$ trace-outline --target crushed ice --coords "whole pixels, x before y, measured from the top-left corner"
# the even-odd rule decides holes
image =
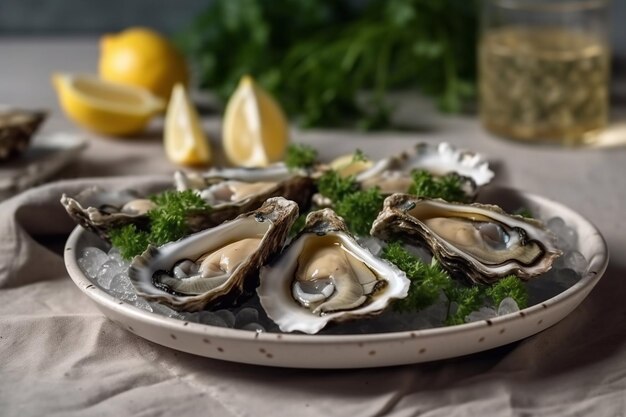
[[[258,332],[279,332],[278,328],[265,314],[256,295],[237,307],[215,311],[187,312],[179,312],[157,302],[150,302],[136,294],[128,276],[129,262],[124,260],[117,249],[113,248],[107,252],[95,247],[88,247],[83,249],[78,260],[79,266],[92,282],[114,297],[143,310],[175,319],[221,327],[226,327]],[[557,237],[557,246],[565,252],[554,264],[552,269],[539,278],[530,280],[526,285],[529,293],[529,305],[538,304],[562,292],[577,283],[588,268],[588,262],[578,250],[578,236],[576,230],[566,225],[561,217],[553,217],[546,222],[547,226]],[[386,332],[434,328],[443,326],[450,307],[447,299],[442,292],[438,302],[416,313],[401,313],[390,310],[368,320],[356,320],[328,327],[322,332],[329,334]],[[465,317],[466,322],[480,321],[520,311],[519,307],[513,299],[507,297],[497,306],[484,306]],[[382,245],[377,239],[365,238],[360,242],[373,253],[378,254],[382,251]],[[420,247],[405,246],[414,254],[420,257],[426,262],[430,262],[430,254]]]

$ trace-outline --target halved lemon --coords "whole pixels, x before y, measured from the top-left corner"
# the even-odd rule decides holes
[[[232,164],[245,167],[264,167],[283,158],[289,139],[289,130],[287,120],[281,108],[271,95],[258,86],[250,76],[244,76],[227,104],[223,124],[223,147],[226,155]]]
[[[166,154],[171,161],[178,164],[187,165],[205,165],[209,163],[211,159],[211,152],[208,140],[203,131],[198,114],[182,84],[177,84],[173,89],[167,111],[165,120],[164,143]]]
[[[54,74],[52,78],[61,106],[68,117],[79,125],[99,133],[117,136],[131,135],[142,131],[154,115],[164,109],[164,101],[141,88],[104,81],[90,75],[64,74]]]

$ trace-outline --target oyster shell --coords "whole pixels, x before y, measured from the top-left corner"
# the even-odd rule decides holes
[[[247,182],[279,182],[295,176],[308,176],[308,172],[301,170],[295,171],[291,170],[283,163],[276,163],[267,167],[261,168],[214,168],[202,173],[192,172],[176,171],[174,178],[175,184],[177,189],[203,189],[221,180],[229,179]]]
[[[458,149],[449,143],[443,142],[436,146],[426,143],[419,143],[411,150],[403,152],[398,155],[383,159],[374,164],[371,168],[357,174],[356,179],[364,188],[379,186],[383,194],[392,194],[398,192],[406,192],[411,184],[411,171],[423,169],[437,176],[441,176],[451,173],[457,173],[463,180],[462,185],[465,192],[470,198],[474,197],[478,187],[485,185],[490,182],[494,174],[489,168],[487,162],[479,155],[475,153]]]
[[[348,234],[344,221],[328,208],[310,213],[307,217],[305,228],[274,263],[262,268],[260,274],[260,284],[257,291],[262,306],[268,315],[284,332],[299,331],[311,334],[317,333],[331,321],[341,321],[380,313],[392,300],[406,297],[410,282],[404,273],[393,265],[372,255],[368,250],[362,247]]]
[[[296,203],[276,196],[267,200],[259,209],[239,216],[218,226],[186,237],[178,241],[166,244],[158,248],[150,247],[141,255],[134,258],[129,269],[129,277],[137,292],[149,300],[158,301],[178,310],[198,311],[206,307],[217,308],[224,306],[232,306],[240,296],[253,290],[257,285],[258,270],[274,254],[281,250],[288,235],[291,226],[299,214]]]
[[[105,240],[109,240],[108,233],[113,228],[135,223],[140,228],[146,227],[150,221],[146,213],[155,205],[149,200],[141,197],[135,192],[130,190],[118,191],[106,191],[98,187],[89,187],[72,198],[63,193],[60,201],[70,216],[83,227],[97,234]]]
[[[372,235],[384,240],[400,238],[408,242],[426,245],[441,264],[454,275],[463,275],[475,282],[491,283],[510,274],[514,274],[523,279],[528,279],[548,271],[551,267],[553,262],[562,252],[555,247],[555,238],[540,222],[514,215],[508,215],[500,208],[494,205],[449,203],[438,199],[432,200],[404,194],[395,194],[385,199],[384,208],[374,222],[371,231]]]
[[[441,176],[454,173],[459,176],[462,189],[469,200],[473,200],[476,196],[478,189],[490,182],[495,174],[489,169],[488,162],[480,155],[473,152],[458,149],[449,143],[444,142],[437,145],[426,143],[418,143],[411,149],[400,154],[382,159],[376,162],[369,167],[354,173],[356,180],[362,189],[378,187],[383,195],[390,195],[394,193],[406,193],[412,183],[411,172],[415,170],[425,170],[436,176]],[[321,207],[332,206],[332,200],[319,194],[315,194],[314,199],[315,204]]]
[[[39,127],[46,117],[46,113],[42,111],[30,111],[13,109],[0,111],[0,161],[9,159],[20,154],[28,148],[32,136]]]
[[[220,177],[203,178],[178,171],[175,175],[175,182],[178,191],[197,189],[196,185],[205,189],[197,191],[212,206],[210,210],[191,211],[187,215],[187,226],[192,233],[216,226],[241,214],[258,208],[270,197],[282,196],[295,202],[304,210],[308,208],[314,185],[312,178],[295,175],[280,182],[259,182],[255,183],[231,180],[226,180]],[[91,187],[72,197],[63,194],[61,202],[68,213],[77,223],[108,241],[110,229],[134,223],[140,228],[147,228],[149,221],[146,211],[155,206],[148,200],[142,199],[133,191],[109,192],[96,187]],[[139,199],[138,203],[143,202],[144,210],[132,210],[133,201]]]
[[[195,190],[212,208],[213,216],[218,219],[208,221],[218,224],[225,220],[233,218],[237,215],[259,207],[267,198],[280,196],[296,202],[302,211],[308,208],[314,187],[313,179],[304,175],[300,172],[295,174],[280,164],[268,168],[258,169],[234,169],[212,170],[204,174],[188,173],[177,171],[174,175],[174,183],[178,191]]]

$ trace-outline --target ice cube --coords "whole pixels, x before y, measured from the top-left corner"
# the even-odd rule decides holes
[[[249,323],[257,322],[259,319],[259,315],[257,310],[253,308],[249,307],[244,307],[235,315],[235,319],[234,328],[243,328],[243,326]]]
[[[207,311],[203,311],[198,313],[199,319],[199,323],[220,327],[229,327],[222,317],[218,315],[213,312]]]
[[[358,239],[358,243],[363,247],[367,248],[372,254],[378,256],[382,250],[382,245],[381,241],[377,238],[373,237],[364,237]]]
[[[185,312],[181,312],[181,320],[198,323],[200,319],[199,313]]]
[[[124,272],[117,260],[109,259],[102,264],[98,271],[96,279],[98,284],[99,285],[106,290],[110,289],[110,285],[113,278],[116,275]]]
[[[478,311],[474,311],[464,318],[466,323],[473,322],[490,319],[496,316],[497,314],[496,310],[492,308],[488,307],[481,307]]]
[[[117,273],[111,281],[109,291],[110,293],[121,300],[125,301],[134,302],[137,298],[136,294],[128,276],[124,273]]]
[[[232,312],[228,310],[222,309],[223,310],[218,310],[213,313],[217,315],[218,316],[226,323],[226,327],[230,327],[231,328],[234,326],[235,322],[235,316]]]
[[[561,249],[565,251],[572,250],[576,249],[578,244],[578,236],[576,230],[566,225],[564,220],[559,217],[554,217],[548,220],[547,225],[548,229],[552,231],[557,237],[557,246]]]
[[[117,261],[120,266],[124,265],[125,262],[121,255],[121,254],[117,248],[114,247],[109,250],[108,255],[109,259],[112,260]]]
[[[520,310],[518,305],[515,300],[510,297],[505,297],[500,303],[498,307],[497,314],[499,316],[516,312]]]
[[[431,255],[430,251],[423,246],[407,244],[404,244],[403,247],[406,250],[411,254],[417,257],[426,263],[430,264],[432,259],[432,255]]]
[[[554,271],[554,281],[566,289],[572,286],[580,280],[581,276],[578,272],[570,268],[559,269]]]
[[[135,301],[133,303],[136,307],[149,312],[153,312],[153,310],[150,304],[144,299],[140,297],[137,297]]]
[[[588,263],[584,256],[579,252],[575,250],[570,252],[566,252],[563,256],[563,267],[568,268],[580,273],[584,273],[587,269]]]
[[[100,266],[108,260],[108,255],[103,251],[95,247],[87,247],[82,250],[80,258],[78,260],[78,264],[85,274],[86,273],[89,278],[94,279],[96,278]]]

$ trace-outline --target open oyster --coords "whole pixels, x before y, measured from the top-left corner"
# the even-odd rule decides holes
[[[406,193],[412,183],[411,171],[420,170],[425,170],[436,176],[442,176],[448,174],[454,174],[458,175],[462,189],[469,200],[473,200],[477,194],[478,188],[489,183],[495,174],[489,169],[488,162],[480,155],[473,152],[458,149],[450,144],[444,142],[437,145],[426,143],[419,143],[413,148],[397,155],[385,158],[373,163],[364,163],[356,165],[359,169],[350,169],[350,174],[354,176],[362,189],[378,187],[383,195],[390,195],[394,193]],[[314,202],[321,207],[332,206],[332,201],[317,193],[314,197]]]
[[[241,214],[259,208],[268,198],[281,196],[294,201],[304,210],[308,208],[314,185],[312,178],[296,175],[292,175],[279,182],[269,180],[265,181],[247,182],[228,179],[221,177],[204,177],[177,172],[174,179],[177,190],[182,191],[190,189],[196,190],[212,209],[188,212],[186,221],[188,228],[192,233],[216,226]],[[147,212],[155,206],[150,200],[142,198],[132,191],[110,192],[92,186],[73,197],[63,194],[61,202],[70,216],[80,225],[96,233],[105,240],[109,240],[109,233],[111,229],[129,224],[135,224],[141,228],[147,227],[149,223]],[[229,168],[228,172],[237,171]]]
[[[150,300],[158,301],[178,310],[195,311],[210,307],[232,306],[240,296],[253,290],[258,282],[258,269],[283,247],[291,226],[298,216],[298,208],[296,203],[277,196],[267,200],[259,209],[239,216],[218,226],[186,237],[178,241],[166,244],[158,248],[150,247],[141,255],[134,258],[129,269],[130,280],[139,294]]]
[[[510,274],[514,274],[523,279],[528,279],[548,271],[551,267],[554,259],[561,255],[561,251],[556,248],[554,236],[536,220],[506,214],[502,209],[494,205],[449,203],[439,199],[435,200],[421,198],[405,194],[395,194],[385,199],[383,210],[372,225],[371,235],[385,240],[400,238],[408,242],[426,245],[441,264],[453,274],[465,276],[475,282],[491,283]]]
[[[203,189],[219,180],[229,179],[247,182],[279,182],[295,176],[308,176],[307,172],[302,170],[292,171],[283,163],[279,162],[263,168],[213,168],[202,173],[178,171],[175,174],[175,184],[177,188],[188,189]]]
[[[383,194],[403,193],[407,191],[412,181],[410,173],[415,170],[422,169],[438,176],[454,173],[458,174],[462,180],[462,186],[468,197],[473,198],[478,187],[485,185],[490,182],[494,174],[489,168],[487,162],[478,154],[458,149],[444,141],[436,146],[426,143],[418,143],[413,149],[403,152],[398,155],[382,159],[369,168],[357,174],[355,179],[365,188],[370,188],[377,185]]]
[[[260,285],[257,290],[261,304],[268,315],[284,332],[299,331],[311,334],[317,333],[331,321],[340,321],[380,313],[392,300],[406,297],[410,282],[402,271],[389,263],[378,258],[362,247],[348,234],[344,221],[328,208],[310,213],[307,217],[305,227],[301,233],[285,250],[276,262],[262,268],[260,275]]]
[[[130,190],[118,191],[106,191],[98,187],[89,187],[72,198],[63,193],[60,201],[70,216],[83,227],[97,234],[104,239],[108,241],[108,234],[111,229],[129,224],[135,224],[139,227],[146,227],[149,221],[147,212],[155,206],[153,202],[140,196],[135,192]]]
[[[267,198],[280,196],[296,202],[302,211],[307,210],[314,187],[313,179],[300,173],[289,172],[282,164],[270,167],[259,169],[214,169],[203,174],[189,173],[178,171],[174,174],[174,181],[177,191],[194,190],[212,207],[213,215],[222,221],[230,219],[237,215],[259,207]]]
[[[47,114],[42,111],[30,111],[13,109],[11,110],[0,110],[0,161],[9,159],[22,153],[29,145],[32,136],[44,120]]]

